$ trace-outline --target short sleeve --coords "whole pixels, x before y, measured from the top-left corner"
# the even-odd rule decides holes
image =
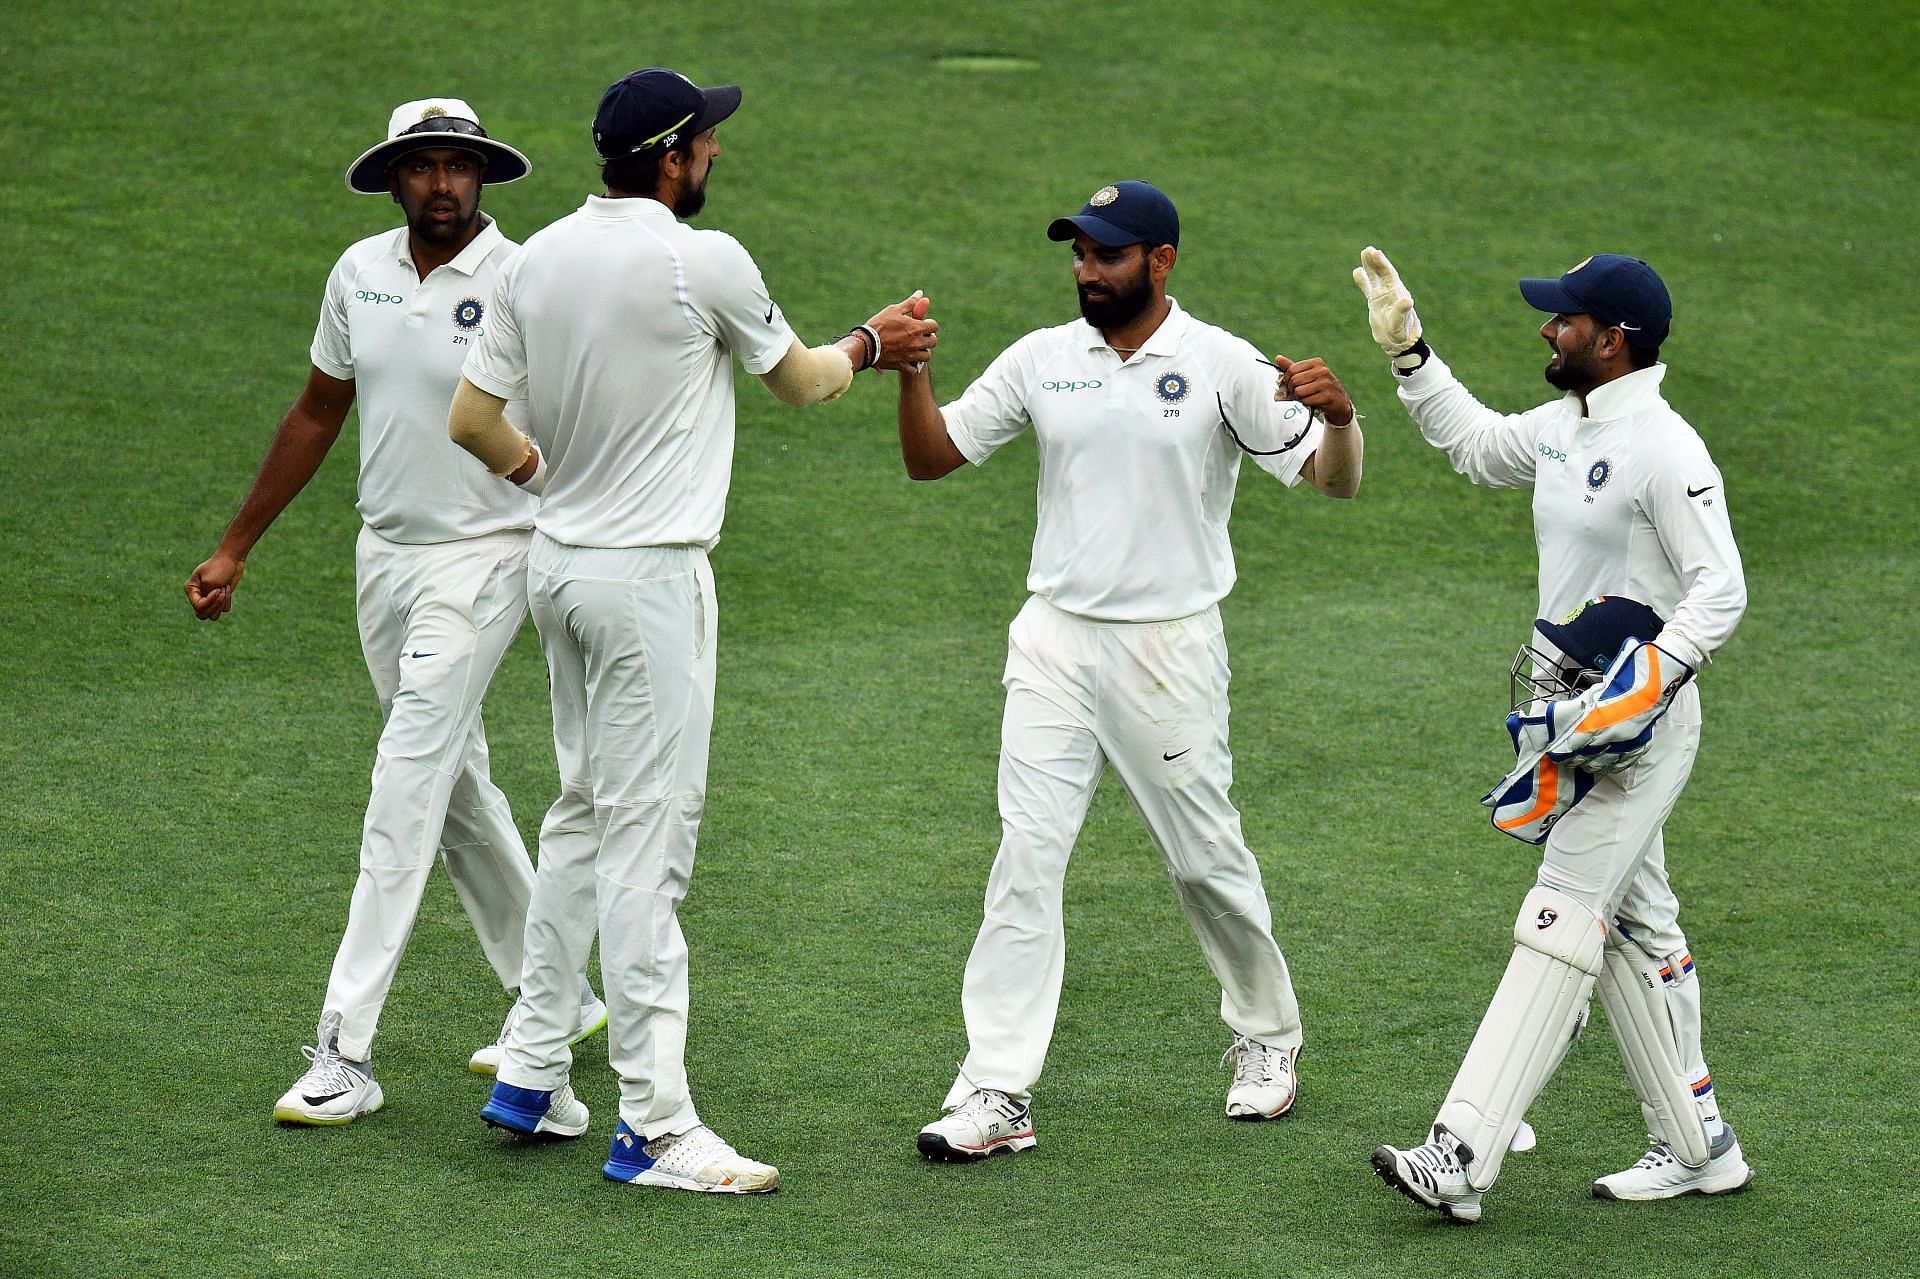
[[[941,408],[947,432],[954,445],[971,463],[978,465],[1032,424],[1025,399],[1032,363],[1035,335],[1029,335],[1002,352],[960,397]]]
[[[347,317],[347,304],[351,288],[351,270],[347,255],[343,255],[336,263],[328,279],[310,352],[312,365],[329,376],[344,381],[355,379],[355,369]]]
[[[510,401],[525,399],[527,391],[527,358],[523,332],[514,311],[518,264],[525,257],[523,252],[514,255],[503,268],[496,284],[482,337],[470,347],[462,369],[462,376],[473,385],[488,393]]]
[[[689,263],[691,300],[696,312],[711,324],[712,335],[731,351],[748,372],[756,375],[768,372],[786,355],[797,338],[772,299],[758,266],[740,242],[720,231],[700,232],[702,241],[698,264]]]
[[[1315,453],[1325,433],[1319,417],[1297,401],[1275,401],[1278,373],[1251,345],[1236,339],[1223,355],[1227,366],[1223,371],[1219,406],[1225,429],[1231,432],[1238,447],[1260,467],[1290,487],[1299,484],[1306,461]]]

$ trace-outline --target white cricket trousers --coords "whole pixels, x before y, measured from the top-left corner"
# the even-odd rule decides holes
[[[399,545],[363,526],[356,547],[358,621],[363,653],[383,714],[360,854],[360,868],[322,1008],[342,1015],[339,1050],[354,1060],[368,1057],[383,1004],[406,946],[438,849],[488,960],[507,990],[519,984],[525,915],[535,878],[506,798],[492,782],[481,714],[483,695],[527,612],[525,557],[529,534],[523,530],[441,544]]]
[[[1576,897],[1637,942],[1650,956],[1667,959],[1666,1001],[1679,1048],[1704,1119],[1719,1116],[1702,1047],[1700,988],[1686,940],[1679,924],[1679,903],[1669,883],[1664,854],[1663,828],[1690,777],[1699,746],[1702,720],[1698,685],[1691,682],[1681,690],[1654,730],[1654,746],[1636,766],[1600,778],[1592,791],[1554,827],[1546,844],[1538,882]]]
[[[1288,967],[1275,938],[1258,864],[1242,838],[1239,813],[1228,799],[1233,763],[1228,744],[1228,659],[1218,608],[1164,623],[1112,624],[1069,615],[1035,595],[1010,626],[999,791],[1003,836],[987,885],[983,922],[965,969],[962,998],[970,1051],[944,1104],[956,1106],[974,1089],[995,1089],[1025,1101],[1041,1073],[1056,1019],[1066,960],[1063,891],[1067,862],[1105,764],[1111,763],[1160,852],[1210,968],[1222,986],[1221,1017],[1235,1032],[1277,1047],[1298,1047],[1303,1036]]]
[[[506,1047],[498,1078],[517,1087],[550,1090],[568,1080],[572,1057],[567,1042],[577,1028],[581,971],[598,917],[610,1060],[621,1081],[620,1117],[646,1138],[686,1131],[698,1123],[684,1066],[688,1011],[688,952],[676,915],[689,883],[704,804],[715,678],[717,604],[707,555],[700,547],[578,548],[536,533],[528,556],[531,607],[548,661],[561,792],[541,827],[538,877],[527,919],[522,994],[529,1008]]]

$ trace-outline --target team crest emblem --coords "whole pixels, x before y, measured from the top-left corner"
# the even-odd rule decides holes
[[[443,117],[447,115],[445,109],[437,105],[433,105],[424,109],[421,115],[421,122],[439,117]]]
[[[1116,186],[1108,185],[1096,192],[1090,199],[1088,203],[1094,207],[1102,207],[1111,203],[1118,199],[1119,193]]]
[[[1187,397],[1191,389],[1189,379],[1182,373],[1175,371],[1163,374],[1157,381],[1155,387],[1156,394],[1166,403],[1179,403]]]
[[[1603,603],[1606,598],[1605,596],[1600,596],[1587,600],[1560,619],[1560,625],[1564,626],[1571,625],[1586,609]]]
[[[1591,465],[1586,474],[1586,481],[1589,491],[1599,491],[1607,485],[1611,478],[1613,469],[1609,458],[1600,458]]]
[[[485,308],[479,299],[472,297],[463,298],[452,310],[452,319],[456,326],[465,331],[472,331],[478,328],[484,316]]]

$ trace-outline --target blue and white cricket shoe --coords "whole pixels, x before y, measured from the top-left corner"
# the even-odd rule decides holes
[[[589,1124],[589,1109],[576,1098],[569,1082],[556,1091],[532,1090],[496,1081],[488,1102],[480,1113],[486,1123],[526,1136],[548,1136],[560,1138],[577,1138],[585,1133]]]
[[[603,1172],[607,1178],[625,1183],[712,1193],[747,1194],[772,1192],[779,1187],[779,1169],[741,1156],[729,1143],[703,1124],[683,1134],[665,1135],[646,1142],[623,1119],[618,1125]]]

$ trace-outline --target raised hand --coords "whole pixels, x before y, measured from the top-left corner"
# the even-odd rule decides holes
[[[1367,297],[1372,337],[1389,357],[1401,355],[1420,341],[1422,329],[1412,298],[1386,255],[1376,247],[1369,246],[1361,253],[1361,265],[1352,272],[1355,283]]]

